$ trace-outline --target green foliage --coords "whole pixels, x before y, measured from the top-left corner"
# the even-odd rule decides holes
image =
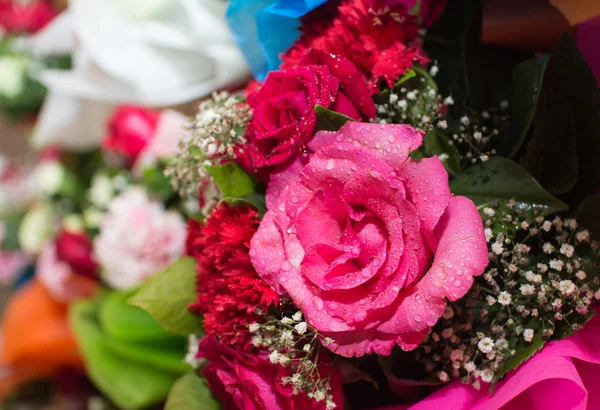
[[[135,339],[121,326],[128,326],[128,321],[122,321],[122,315],[132,319],[135,314],[130,311],[132,307],[126,304],[122,295],[105,293],[90,301],[81,301],[74,303],[71,307],[69,318],[86,364],[87,373],[96,386],[112,401],[122,408],[128,410],[142,409],[165,399],[169,390],[179,375],[189,371],[189,367],[182,363],[185,353],[185,340],[182,336],[178,339],[164,332],[138,343],[126,339]],[[114,338],[112,334],[120,335],[121,339]],[[138,309],[141,314],[146,313]],[[147,323],[146,318],[141,321]]]
[[[160,199],[165,202],[174,196],[174,191],[171,185],[169,178],[165,176],[163,167],[159,166],[144,168],[142,175],[142,180],[147,190],[151,195]]]
[[[318,105],[314,108],[317,116],[317,124],[316,122],[315,132],[320,131],[337,131],[348,121],[354,121],[353,119],[344,115],[328,109],[322,106]]]
[[[568,206],[544,190],[535,179],[517,164],[508,159],[501,157],[492,157],[488,162],[474,165],[463,172],[450,182],[451,189],[454,194],[468,197],[474,201],[476,205],[481,206],[496,200],[504,202],[514,199],[517,203],[527,205],[535,205],[544,207],[546,214],[567,210]]]
[[[438,156],[441,154],[445,154],[449,156],[443,163],[446,169],[451,175],[455,175],[459,173],[461,169],[460,158],[460,153],[455,145],[451,143],[449,137],[436,129],[429,132],[424,136],[423,143],[423,147],[430,156],[434,155]]]
[[[522,363],[529,359],[546,344],[541,331],[535,333],[534,337],[530,344],[520,340],[514,350],[516,353],[512,356],[507,358],[502,362],[500,367],[495,374],[490,390],[493,391],[494,384],[499,381],[510,371],[517,368]]]
[[[165,410],[216,410],[220,408],[219,404],[212,396],[210,390],[204,380],[194,373],[188,373],[179,379],[174,385],[169,395],[165,406]]]
[[[148,312],[163,328],[172,333],[185,335],[202,333],[200,318],[188,312],[188,306],[196,300],[195,288],[196,269],[194,258],[184,257],[161,272],[149,278],[128,302],[133,305],[138,306]]]
[[[234,162],[229,162],[222,165],[207,166],[205,167],[207,171],[211,176],[219,189],[223,197],[228,198],[241,198],[255,193],[259,191],[259,182],[247,173],[238,165]]]
[[[20,249],[19,241],[18,236],[19,231],[19,227],[24,215],[20,214],[11,214],[7,215],[1,215],[0,218],[4,226],[4,237],[0,245],[0,249],[9,250],[16,250]]]
[[[594,240],[600,240],[600,194],[596,194],[590,196],[583,201],[576,212],[576,217],[579,224],[590,231]]]

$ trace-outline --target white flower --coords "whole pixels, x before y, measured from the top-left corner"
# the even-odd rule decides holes
[[[33,169],[33,176],[37,183],[37,185],[43,195],[53,195],[59,192],[64,180],[66,172],[64,168],[60,162],[52,160],[53,161],[43,161]]]
[[[407,99],[411,100],[415,100],[416,99],[416,95],[415,91],[411,91],[406,94]]]
[[[104,208],[107,207],[114,196],[115,192],[114,191],[113,185],[109,177],[105,174],[96,174],[92,179],[91,186],[88,192],[88,199],[95,205],[100,208]]]
[[[512,300],[512,299],[511,295],[507,292],[506,291],[502,291],[498,296],[498,303],[499,303],[504,306],[506,306],[510,304]]]
[[[293,322],[293,320],[288,317],[283,317],[280,321],[282,324],[287,325],[292,324]]]
[[[577,233],[576,234],[576,238],[578,242],[586,242],[590,240],[590,234],[588,230],[584,230]]]
[[[570,280],[563,280],[559,282],[559,286],[558,288],[562,294],[568,296],[575,292],[576,291],[576,287],[574,283]]]
[[[190,334],[188,337],[188,350],[184,359],[184,363],[188,364],[191,368],[197,369],[202,363],[206,359],[198,358],[197,359],[197,355],[199,347],[199,340],[198,336],[194,334]]]
[[[192,101],[243,80],[249,73],[242,54],[232,37],[225,21],[227,2],[215,0],[70,0],[67,10],[29,40],[24,41],[24,46],[41,55],[70,52],[74,54],[74,68],[70,70],[46,70],[41,73],[41,80],[51,91],[32,139],[35,146],[42,147],[56,142],[71,147],[91,147],[99,143],[103,135],[106,115],[110,113],[112,104],[126,102],[149,106],[170,106]]]
[[[460,361],[463,359],[464,355],[464,351],[460,349],[456,349],[451,352],[450,357],[451,361],[455,362],[456,361]]]
[[[478,158],[483,162],[487,162],[489,160],[489,156],[487,155],[482,155]]]
[[[289,365],[290,363],[290,358],[284,355],[281,355],[279,359],[279,364],[285,367]]]
[[[581,270],[579,270],[575,275],[578,279],[583,280],[585,280],[587,276],[585,272]]]
[[[278,364],[282,355],[276,350],[275,350],[269,354],[269,359],[272,364]]]
[[[508,109],[509,105],[510,105],[508,101],[506,100],[504,100],[500,102],[500,107],[503,111],[504,110]]]
[[[491,245],[491,249],[494,254],[499,255],[503,253],[504,249],[502,244],[496,242]]]
[[[535,288],[533,285],[529,284],[525,284],[520,286],[520,291],[523,295],[527,296],[532,295],[535,293]]]
[[[568,257],[569,258],[573,256],[574,252],[574,247],[571,245],[567,244],[563,244],[560,249],[560,253]]]
[[[497,340],[495,344],[496,348],[500,349],[501,350],[507,349],[509,345],[507,340],[503,338],[501,338]]]
[[[444,103],[447,105],[452,105],[454,104],[454,100],[453,100],[452,96],[449,96],[444,99]]]
[[[495,298],[490,295],[488,295],[487,297],[486,295],[486,300],[489,306],[491,306],[498,302],[497,301],[496,298]]]
[[[115,198],[109,206],[108,211],[103,217],[100,226],[100,232],[94,242],[95,255],[102,268],[102,274],[107,283],[117,289],[127,289],[140,285],[148,276],[165,268],[182,254],[185,246],[186,234],[186,226],[181,216],[175,212],[165,211],[161,204],[150,200],[144,190],[134,187]]]
[[[443,154],[439,154],[438,157],[441,162],[444,162],[449,159],[449,155],[445,153],[441,153]]]
[[[476,141],[481,141],[482,137],[482,133],[478,131],[476,132],[474,132],[473,136]]]
[[[493,379],[494,374],[493,373],[491,370],[487,369],[480,373],[481,380],[486,383],[490,383]]]
[[[301,321],[303,316],[301,311],[297,311],[292,315],[292,319],[297,322],[299,322]]]
[[[303,335],[307,330],[307,323],[305,322],[301,322],[301,323],[296,324],[294,328],[298,334]]]
[[[447,129],[448,127],[447,121],[445,120],[440,120],[439,122],[438,120],[437,126],[441,129]]]
[[[250,333],[254,333],[258,331],[260,328],[260,324],[259,324],[255,322],[250,324],[249,325],[249,331]]]
[[[554,259],[549,262],[549,264],[550,268],[554,270],[560,271],[562,270],[564,266],[564,262],[560,260]]]
[[[2,74],[0,77],[0,95],[9,99],[15,98],[24,90],[28,64],[29,64],[28,58],[24,55],[12,54],[4,54],[0,59],[0,71]]]
[[[466,116],[464,116],[460,118],[461,123],[465,125],[468,125],[470,122],[469,118]]]
[[[548,267],[547,265],[542,263],[538,263],[537,266],[537,267],[541,273],[544,273],[548,271]]]
[[[552,223],[551,222],[546,220],[542,225],[542,229],[547,232],[549,232],[550,231],[552,227]]]
[[[49,205],[40,205],[35,206],[30,209],[20,223],[18,235],[19,243],[21,249],[30,254],[35,254],[39,253],[46,242],[52,235],[54,228],[54,217],[52,209]]]
[[[543,244],[543,249],[544,253],[549,254],[551,254],[555,249],[553,245],[551,243],[547,242]]]
[[[432,66],[429,71],[432,76],[435,76],[439,71],[439,67],[436,65],[432,65]]]
[[[530,343],[533,339],[534,335],[534,330],[529,328],[525,328],[523,332],[523,337],[525,341]]]
[[[492,217],[495,215],[495,210],[493,208],[485,207],[483,210],[483,211],[486,216],[491,218]]]
[[[484,232],[487,243],[488,242],[492,239],[493,235],[493,232],[491,228],[485,228]]]
[[[494,347],[494,343],[492,339],[488,337],[483,337],[485,338],[480,339],[478,343],[478,346],[479,350],[483,353],[488,353],[492,351]]]
[[[449,381],[449,377],[447,373],[444,371],[439,371],[437,374],[438,377],[441,382],[445,382]]]
[[[309,344],[305,344],[303,347],[303,351],[308,353],[309,352],[311,351],[311,345]]]
[[[398,105],[398,107],[402,109],[406,109],[408,105],[407,101],[405,100],[400,100],[397,105]]]
[[[476,366],[474,362],[470,361],[470,362],[465,363],[463,367],[469,373],[471,373],[476,370]]]
[[[529,223],[527,221],[523,221],[521,224],[521,228],[525,230],[529,229]]]

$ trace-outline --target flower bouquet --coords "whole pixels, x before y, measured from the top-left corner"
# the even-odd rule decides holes
[[[21,249],[36,263],[36,278],[16,294],[4,317],[3,366],[52,378],[65,369],[83,370],[94,385],[88,407],[138,409],[164,405],[164,409],[433,409],[596,409],[597,405],[600,323],[594,316],[600,296],[599,210],[600,96],[592,70],[572,39],[564,35],[549,54],[482,44],[482,4],[466,0],[416,1],[355,0],[298,2],[232,0],[227,13],[228,22],[257,79],[242,92],[217,92],[201,103],[198,114],[187,121],[181,114],[132,106],[119,107],[109,122],[101,149],[87,154],[45,154],[38,165],[39,197],[16,224]],[[49,337],[33,346],[60,346],[53,361],[34,349],[18,349],[23,340],[7,338],[32,323],[61,323],[63,340]],[[52,316],[32,321],[38,312],[23,311],[29,297]]]

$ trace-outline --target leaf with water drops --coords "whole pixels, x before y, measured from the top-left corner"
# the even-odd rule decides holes
[[[320,131],[337,131],[348,121],[354,121],[353,119],[342,114],[328,109],[322,106],[318,105],[314,108],[317,115],[317,122],[315,128],[315,132]]]

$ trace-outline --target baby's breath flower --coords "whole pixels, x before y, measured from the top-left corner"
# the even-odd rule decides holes
[[[498,303],[504,306],[506,306],[510,304],[512,300],[512,296],[507,292],[506,291],[502,291],[498,296]]]
[[[523,330],[523,337],[525,341],[530,343],[533,339],[534,335],[534,330],[529,328]]]
[[[491,338],[487,337],[485,337],[480,340],[479,339],[478,346],[479,350],[483,353],[488,353],[492,351],[494,347],[494,342]]]

